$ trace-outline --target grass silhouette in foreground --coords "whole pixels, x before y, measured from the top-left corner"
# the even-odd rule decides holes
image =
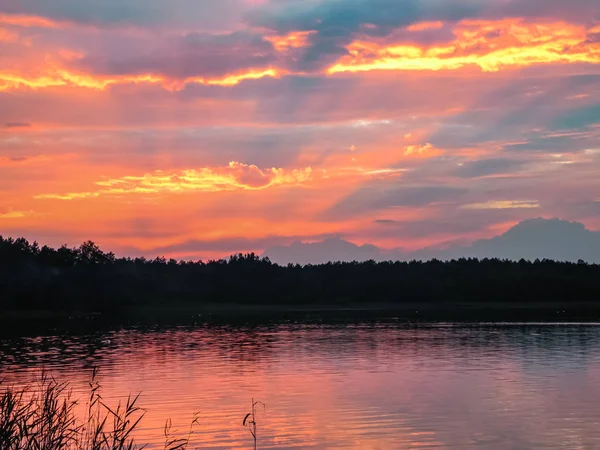
[[[25,311],[44,310],[113,313],[142,307],[175,308],[179,306],[226,305],[367,305],[386,304],[399,305],[414,304],[439,308],[464,302],[486,307],[494,303],[528,305],[561,303],[560,311],[579,301],[598,306],[593,314],[600,316],[600,266],[583,262],[569,263],[547,260],[525,261],[461,259],[451,261],[373,262],[353,262],[303,266],[297,265],[280,266],[254,254],[234,255],[227,259],[207,262],[136,258],[116,258],[114,254],[105,252],[92,242],[87,242],[76,248],[63,247],[55,249],[25,240],[0,237],[0,311]]]
[[[146,446],[135,444],[133,433],[144,417],[144,410],[138,406],[139,395],[134,397],[129,396],[124,404],[120,403],[115,407],[107,405],[100,394],[100,386],[96,379],[95,369],[90,384],[90,394],[87,400],[84,417],[79,417],[76,412],[78,401],[73,399],[67,383],[62,383],[43,373],[35,385],[19,388],[0,385],[0,449],[5,450],[140,450]],[[195,413],[187,435],[183,437],[172,435],[171,421],[167,420],[164,430],[165,438],[164,450],[192,450],[192,440],[195,426],[200,424]]]
[[[260,404],[266,409],[266,405],[262,402],[252,399],[252,405],[251,412],[247,413],[243,420],[242,425],[247,426],[253,438],[253,449],[256,450],[257,448],[257,433],[256,410],[256,406]]]

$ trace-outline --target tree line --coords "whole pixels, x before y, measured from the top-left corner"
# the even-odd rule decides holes
[[[335,262],[319,265],[278,265],[253,253],[233,255],[227,259],[208,261],[179,261],[172,259],[118,258],[111,252],[106,253],[90,240],[75,248],[64,246],[56,249],[20,238],[4,238],[0,235],[0,310],[48,309],[53,310],[110,311],[138,305],[175,305],[184,303],[205,304],[225,303],[236,304],[394,304],[404,302],[474,302],[483,304],[493,302],[600,302],[600,265],[559,262],[550,260],[514,261],[495,259],[461,259],[449,261],[375,262]]]

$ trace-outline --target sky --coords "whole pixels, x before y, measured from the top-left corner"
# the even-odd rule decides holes
[[[76,245],[89,238],[120,255],[163,255],[184,259],[215,258],[236,252],[258,251],[296,241],[313,242],[337,235],[354,243],[411,250],[447,242],[467,242],[499,234],[526,218],[539,217],[578,220],[594,231],[600,229],[600,4],[594,0],[143,0],[0,0],[0,235],[23,236],[47,245]]]

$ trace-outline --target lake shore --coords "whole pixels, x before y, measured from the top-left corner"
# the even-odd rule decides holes
[[[517,322],[530,321],[589,322],[600,321],[600,303],[596,302],[495,302],[485,303],[463,302],[414,302],[363,304],[303,304],[295,305],[214,303],[206,304],[177,303],[170,305],[159,305],[124,307],[116,311],[106,312],[60,311],[43,310],[9,311],[0,312],[0,322],[19,327],[29,324],[47,324],[54,323],[80,325],[93,323],[120,324],[126,325],[201,324],[207,322],[263,322],[267,323],[291,321],[330,321],[393,320],[409,322],[434,321],[467,322]]]

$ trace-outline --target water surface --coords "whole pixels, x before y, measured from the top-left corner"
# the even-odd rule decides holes
[[[364,324],[289,324],[257,327],[201,326],[164,329],[132,329],[72,336],[0,339],[0,377],[11,383],[25,384],[33,381],[43,366],[59,379],[71,381],[76,394],[84,392],[93,367],[100,367],[99,377],[106,400],[114,403],[130,392],[142,392],[140,403],[148,412],[137,436],[151,448],[162,448],[164,420],[171,417],[175,429],[186,430],[196,411],[201,421],[193,436],[199,449],[251,449],[250,433],[240,425],[254,397],[267,405],[257,413],[259,449],[400,449],[404,448],[509,449],[543,448],[600,449],[600,326],[589,324],[506,324],[468,325],[436,324],[413,326],[384,322]]]

